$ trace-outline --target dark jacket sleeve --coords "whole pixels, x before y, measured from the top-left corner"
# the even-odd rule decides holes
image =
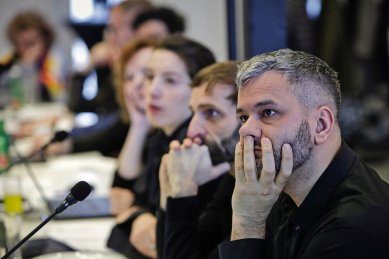
[[[71,133],[71,135],[73,142],[73,152],[100,151],[103,155],[110,156],[117,156],[121,149],[124,143],[129,127],[129,125],[123,122],[120,118],[119,111],[111,114],[110,117],[106,117],[105,120],[101,120],[95,125],[90,127],[84,128],[74,128]]]
[[[173,199],[168,197],[167,205],[166,231],[164,253],[164,259],[177,258],[195,258],[199,256],[199,252],[197,248],[197,243],[199,240],[198,233],[196,233],[197,225],[197,220],[200,213],[200,205],[197,197],[193,196],[194,197],[177,198]]]
[[[233,177],[226,173],[222,178],[216,192],[212,196],[212,201],[206,201],[207,206],[204,208],[204,200],[199,196],[172,199],[174,198],[169,198],[167,202],[167,206],[165,224],[164,259],[183,258],[202,258],[218,258],[217,245],[230,235],[232,210],[231,207],[231,199],[234,183]]]
[[[219,247],[219,251],[220,259],[238,259],[242,258],[249,259],[257,259],[264,258],[265,244],[265,240],[257,239],[243,239],[222,243]]]
[[[133,187],[136,182],[136,179],[130,180],[125,179],[119,175],[118,168],[115,172],[113,179],[112,186],[113,187],[117,187],[130,190],[131,191],[133,191]]]
[[[164,237],[165,233],[166,217],[166,212],[159,208],[157,211],[156,216],[157,214],[157,227],[156,231],[157,243],[157,258],[162,259],[164,258]]]
[[[74,113],[87,112],[94,112],[98,114],[104,114],[109,113],[117,109],[118,105],[115,98],[115,89],[113,85],[112,78],[112,73],[110,67],[105,66],[94,69],[94,71],[89,74],[85,75],[80,73],[76,73],[71,76],[68,93],[67,105],[70,111]],[[85,84],[89,79],[91,83],[95,79],[94,83],[96,83],[97,91],[96,95],[91,99],[86,98],[83,93]]]

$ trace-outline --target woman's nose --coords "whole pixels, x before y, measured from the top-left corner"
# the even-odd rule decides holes
[[[159,82],[154,77],[154,79],[150,81],[148,87],[147,86],[148,92],[152,95],[150,96],[156,97],[160,95],[161,93],[161,86]]]

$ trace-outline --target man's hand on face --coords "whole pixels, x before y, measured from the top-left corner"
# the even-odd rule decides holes
[[[168,178],[170,183],[172,197],[184,197],[197,195],[198,187],[220,176],[220,175],[229,171],[230,167],[228,163],[222,163],[213,167],[211,161],[207,146],[194,143],[193,140],[186,138],[181,145],[178,141],[171,141],[170,148],[166,161],[165,159]]]
[[[254,139],[250,136],[245,136],[243,143],[239,142],[236,147],[235,156],[235,174],[236,180],[235,187],[232,199],[233,217],[233,226],[231,239],[234,240],[245,238],[256,238],[265,239],[265,226],[267,217],[283,189],[293,169],[293,156],[291,148],[289,144],[284,144],[282,148],[282,158],[280,171],[276,173],[272,144],[270,140],[266,138],[261,138],[261,146],[263,167],[260,173],[257,170],[254,153]]]

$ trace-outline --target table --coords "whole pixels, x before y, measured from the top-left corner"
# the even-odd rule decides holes
[[[71,154],[55,158],[51,158],[45,162],[37,162],[31,163],[34,174],[47,197],[53,197],[55,196],[65,198],[72,186],[79,181],[83,180],[89,183],[94,187],[94,191],[89,195],[103,196],[107,196],[109,192],[112,181],[113,174],[116,167],[116,160],[112,158],[102,156],[97,152],[87,152],[89,153]],[[64,243],[78,250],[103,252],[112,251],[105,246],[105,244],[111,229],[115,223],[113,218],[107,218],[68,220],[56,220],[54,219],[47,224],[37,233],[31,238],[50,238]],[[9,174],[19,175],[21,180],[23,195],[34,210],[39,212],[32,216],[26,215],[23,219],[21,231],[21,238],[25,236],[41,222],[39,215],[47,215],[47,210],[40,194],[33,182],[26,171],[23,165],[17,165],[10,170]]]

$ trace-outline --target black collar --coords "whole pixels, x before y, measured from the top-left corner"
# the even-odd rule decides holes
[[[291,221],[300,226],[304,231],[308,231],[323,213],[323,211],[328,203],[333,193],[342,180],[347,176],[356,159],[355,153],[343,142],[339,151],[336,155],[333,160],[318,180],[300,206],[291,216]]]
[[[167,149],[169,147],[169,143],[174,140],[178,140],[182,141],[186,136],[188,127],[191,119],[191,116],[188,118],[178,126],[170,136],[167,136],[162,129],[155,129],[153,133],[152,132],[152,137],[150,141],[150,144],[152,148],[156,148],[167,145]]]

